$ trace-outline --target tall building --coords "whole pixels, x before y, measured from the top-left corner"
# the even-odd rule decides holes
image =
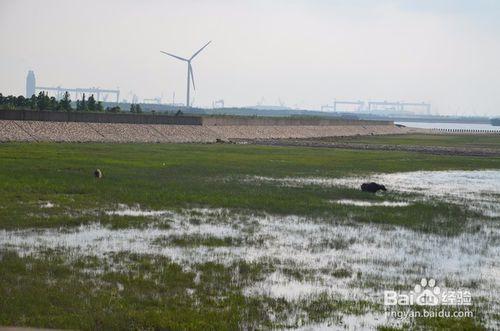
[[[36,85],[36,81],[34,73],[32,70],[29,70],[26,80],[26,98],[31,98],[31,96],[35,94]]]

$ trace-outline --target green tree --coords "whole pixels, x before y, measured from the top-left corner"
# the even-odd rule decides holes
[[[7,106],[9,106],[9,109],[15,109],[17,105],[18,99],[17,97],[11,95],[7,97]]]
[[[56,98],[54,97],[50,97],[49,100],[48,105],[49,103],[48,109],[51,110],[57,110],[59,106],[59,104]]]
[[[37,109],[37,97],[34,95],[32,95],[30,99],[29,104],[30,109],[35,110]]]
[[[15,100],[15,106],[21,108],[25,107],[27,106],[27,102],[24,96],[20,95]]]
[[[77,101],[77,111],[87,111],[88,109],[88,107],[86,99],[85,93],[83,93],[82,100],[78,103]]]
[[[45,92],[42,91],[38,93],[37,100],[37,106],[38,110],[47,110],[49,106],[49,99]]]
[[[96,101],[93,95],[93,93],[89,98],[87,103],[88,111],[96,111],[97,105]]]
[[[63,98],[60,100],[59,104],[59,108],[62,110],[67,111],[71,111],[72,109],[71,105],[70,94],[66,91],[64,94]]]
[[[115,113],[119,113],[121,110],[122,109],[118,106],[113,106],[115,107],[108,107],[106,108],[106,112]]]
[[[97,111],[99,112],[103,112],[104,110],[104,108],[101,101],[98,101],[96,108]]]
[[[130,112],[133,113],[142,113],[142,109],[140,105],[141,104],[131,104]]]

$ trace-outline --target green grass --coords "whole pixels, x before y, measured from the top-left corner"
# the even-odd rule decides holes
[[[162,246],[172,245],[173,246],[183,247],[202,246],[211,247],[240,246],[242,242],[241,238],[224,237],[222,238],[206,235],[205,236],[199,235],[175,235],[167,238],[161,237],[153,243]]]
[[[385,207],[370,208],[375,212],[367,214],[365,208],[354,208],[332,204],[327,201],[341,198],[374,200],[399,198],[389,193],[383,198],[348,188],[322,188],[311,186],[295,188],[284,187],[269,183],[250,183],[242,181],[245,176],[294,177],[337,177],[375,172],[389,172],[425,170],[500,168],[500,158],[437,156],[414,153],[370,151],[330,150],[306,148],[271,147],[240,145],[175,145],[145,144],[60,144],[40,143],[32,144],[10,143],[0,145],[0,202],[0,228],[44,227],[81,224],[98,219],[117,227],[126,226],[130,223],[102,214],[103,209],[115,208],[119,203],[154,209],[174,209],[197,206],[226,208],[282,214],[293,214],[315,216],[333,215],[378,223],[399,224],[432,231],[433,218],[446,219],[466,218],[470,214],[459,206],[418,204],[396,210]],[[97,180],[92,176],[95,168],[100,168],[104,174],[104,179]],[[40,202],[51,201],[56,207],[40,210]]]
[[[479,216],[460,206],[434,201],[417,203],[402,208],[374,207],[366,208],[332,204],[327,201],[339,199],[400,200],[402,195],[388,192],[381,196],[364,193],[354,189],[311,186],[287,187],[265,182],[243,181],[249,176],[286,177],[337,177],[380,172],[462,169],[500,169],[500,158],[442,156],[414,153],[236,145],[92,144],[9,143],[0,145],[0,229],[63,227],[98,221],[114,229],[143,228],[158,221],[150,218],[109,215],[103,211],[117,208],[121,204],[159,210],[198,207],[228,208],[234,212],[293,214],[322,218],[326,222],[374,223],[389,227],[400,226],[421,231],[452,235],[471,230],[467,226],[467,218]],[[265,329],[300,326],[304,323],[319,323],[327,319],[341,321],[344,314],[359,316],[369,311],[381,312],[381,306],[366,301],[342,300],[327,293],[295,303],[263,295],[251,296],[244,295],[244,288],[262,280],[278,269],[290,279],[312,279],[311,271],[298,269],[295,265],[278,266],[272,261],[252,263],[241,261],[228,265],[211,262],[184,267],[165,257],[145,254],[115,253],[104,256],[83,256],[60,249],[43,251],[35,255],[22,256],[3,248],[0,255],[0,325],[28,326],[90,330],[208,330]],[[245,248],[245,238],[190,235],[168,236],[154,244],[170,247]],[[480,323],[470,319],[417,321],[417,328],[482,328]],[[347,266],[338,266],[330,270],[331,275],[340,280],[356,278],[361,282],[365,276]],[[328,239],[318,244],[329,249],[347,251],[357,240]],[[103,170],[104,178],[97,181],[92,175],[95,168]],[[198,226],[202,222],[194,212],[188,222]],[[171,226],[168,220],[154,225],[167,229]],[[54,204],[54,208],[40,208],[47,200]]]
[[[258,271],[259,266],[249,265],[245,268],[240,268],[240,284],[230,281],[233,273],[233,268],[211,263],[203,264],[196,268],[203,273],[202,283],[194,283],[194,272],[183,271],[181,267],[165,258],[133,255],[118,255],[111,257],[114,263],[126,262],[130,271],[118,272],[108,269],[97,275],[82,272],[82,266],[94,266],[94,259],[84,261],[80,260],[70,264],[66,263],[66,259],[56,252],[48,252],[40,258],[20,258],[15,254],[3,252],[0,272],[0,296],[0,325],[30,325],[49,328],[67,328],[85,330],[128,330],[133,329],[204,330],[208,329],[227,330],[235,330],[244,325],[244,321],[257,321],[262,326],[270,325],[264,306],[280,306],[279,300],[246,298],[241,292],[240,287]],[[185,290],[192,289],[193,295]]]
[[[410,134],[406,135],[396,135],[361,137],[347,138],[346,140],[353,143],[399,145],[428,146],[456,147],[467,148],[481,148],[500,149],[500,135],[455,135]]]

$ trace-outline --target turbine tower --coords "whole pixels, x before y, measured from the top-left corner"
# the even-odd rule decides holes
[[[187,84],[186,103],[186,107],[189,108],[190,106],[190,90],[191,80],[193,85],[193,89],[195,89],[195,87],[194,76],[192,67],[191,62],[201,51],[211,43],[211,41],[207,43],[201,48],[196,52],[188,59],[169,53],[162,51],[160,52],[180,60],[183,61],[187,62],[188,66],[187,67]]]

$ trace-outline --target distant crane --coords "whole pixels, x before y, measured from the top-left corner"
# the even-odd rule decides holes
[[[347,110],[345,106],[352,106],[350,107],[356,106],[355,110],[359,112],[363,110],[365,102],[357,100],[359,101],[339,100],[335,99],[333,103],[333,105],[325,105],[321,106],[321,111],[326,111],[333,110],[333,112],[341,111],[345,111]],[[339,109],[338,105],[343,106]]]
[[[162,101],[161,97],[157,97],[155,98],[147,98],[143,99],[143,103],[147,104],[148,103],[157,104],[161,104],[161,99]]]
[[[222,99],[218,100],[216,100],[212,102],[212,108],[216,109],[217,108],[224,108],[224,100]]]
[[[98,87],[84,88],[72,88],[57,86],[58,87],[42,86],[37,86],[34,72],[31,70],[29,70],[26,80],[26,97],[30,99],[32,95],[36,95],[36,91],[43,91],[48,93],[50,91],[55,92],[57,99],[61,99],[64,96],[65,92],[74,93],[75,99],[79,98],[80,94],[86,93],[89,95],[96,95],[97,101],[101,101],[100,100],[101,95],[104,95],[104,100],[106,101],[109,94],[115,94],[117,103],[119,102],[119,98],[120,92],[119,88],[115,89],[102,89]]]
[[[333,110],[334,112],[341,111],[346,111],[348,106],[355,107],[355,111],[359,112],[363,112],[367,111],[370,112],[383,110],[384,111],[391,111],[395,113],[404,113],[408,107],[419,108],[425,110],[427,114],[430,114],[431,108],[431,104],[423,102],[407,102],[397,101],[393,102],[385,101],[370,101],[366,102],[361,100],[356,101],[344,100],[338,100],[334,99],[333,105],[325,105],[321,106],[321,111],[328,111]]]
[[[338,109],[337,105],[350,105],[357,106],[356,111],[360,112],[363,109],[364,103],[363,101],[354,101],[336,100],[335,98],[333,106],[335,113]]]
[[[378,101],[368,101],[368,110],[369,112],[373,111],[378,110],[377,106],[382,106],[384,110],[391,110],[399,112],[404,112],[406,107],[419,107],[425,109],[426,113],[430,115],[431,108],[431,104],[423,102],[418,103],[414,102],[405,102],[397,101],[399,102]]]
[[[192,81],[193,89],[195,89],[195,87],[194,76],[192,67],[191,62],[201,51],[211,43],[211,41],[207,43],[201,48],[196,52],[188,59],[169,53],[163,51],[159,51],[162,53],[180,60],[183,61],[187,62],[188,66],[187,71],[187,84],[186,103],[186,107],[189,108],[190,106],[190,91],[191,79]]]
[[[61,99],[65,92],[71,93],[75,93],[75,99],[79,99],[80,95],[87,93],[87,95],[96,95],[97,101],[101,101],[101,96],[104,96],[103,100],[107,100],[109,94],[116,94],[116,103],[120,102],[119,101],[119,97],[120,93],[119,89],[115,90],[107,89],[103,89],[94,87],[88,88],[70,88],[58,86],[59,87],[54,87],[36,86],[34,91],[44,91],[46,92],[51,91],[55,91],[57,99]]]

